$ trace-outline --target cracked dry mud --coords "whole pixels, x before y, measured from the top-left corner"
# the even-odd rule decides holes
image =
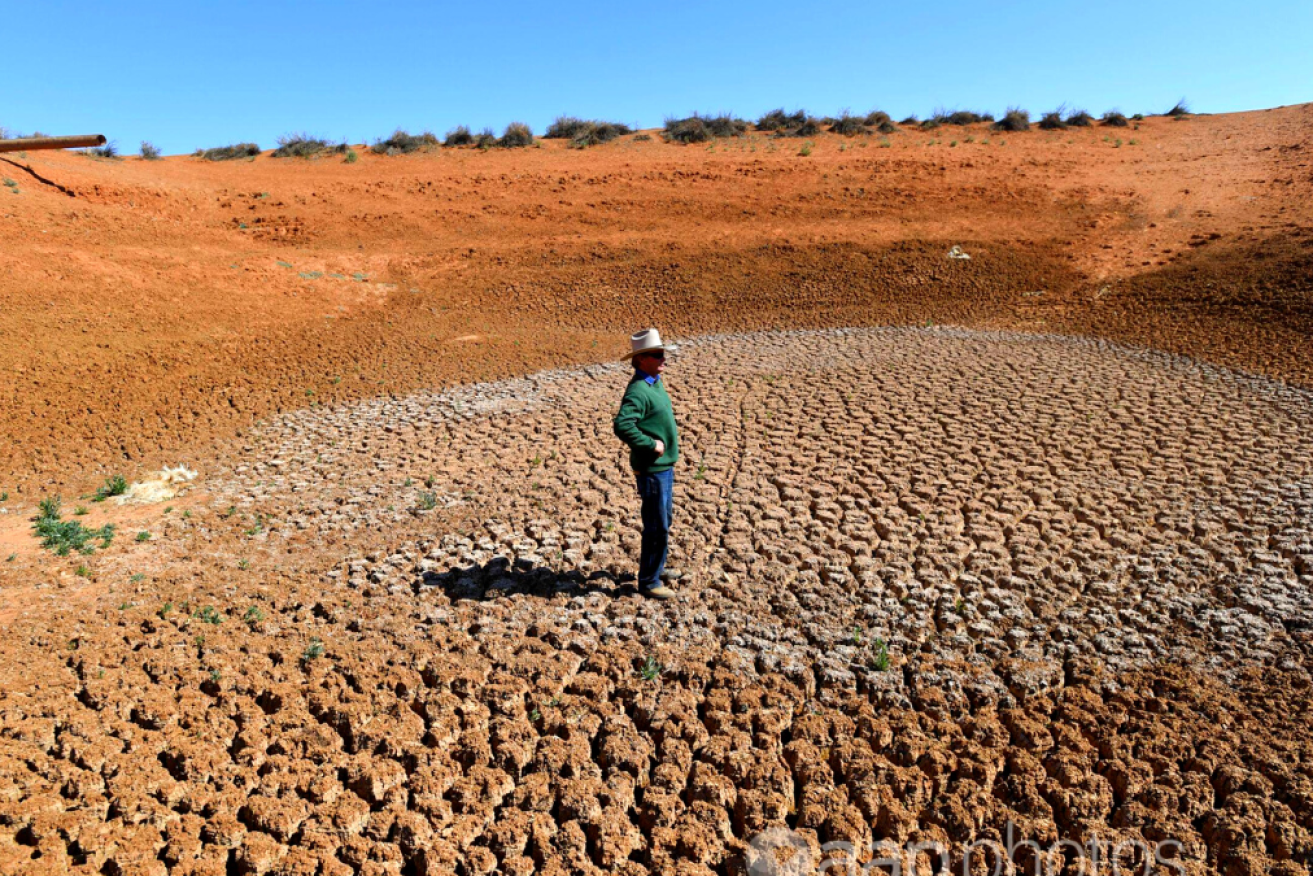
[[[1014,827],[1046,848],[1058,840],[1177,840],[1184,872],[1306,874],[1313,863],[1313,751],[1309,694],[1313,617],[1313,393],[1164,354],[1058,337],[899,328],[710,337],[684,344],[666,376],[681,424],[673,564],[687,571],[677,603],[642,602],[630,584],[639,537],[633,483],[609,424],[627,373],[619,364],[288,415],[256,429],[243,452],[207,480],[208,505],[169,523],[153,580],[116,608],[41,616],[13,627],[0,706],[0,873],[742,873],[747,840],[768,827],[789,826],[810,843],[941,840],[961,873],[961,846]],[[105,559],[104,576],[142,565],[136,554]]]

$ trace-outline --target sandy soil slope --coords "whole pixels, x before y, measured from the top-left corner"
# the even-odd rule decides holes
[[[803,157],[797,141],[751,137],[706,148],[627,140],[581,153],[549,142],[542,149],[236,163],[101,161],[65,154],[1,161],[0,361],[10,379],[0,398],[0,625],[0,874],[772,873],[760,855],[781,838],[809,862],[824,843],[941,842],[956,873],[972,840],[1031,840],[1012,863],[1076,872],[1071,842],[1135,871],[1307,876],[1313,869],[1313,423],[1311,106],[1145,123],[1138,129],[997,135],[981,127],[848,140],[826,135]],[[674,561],[687,571],[677,603],[651,604],[632,592],[636,498],[608,421],[624,381],[624,336],[647,323],[683,340],[667,375],[683,428]],[[58,492],[71,519],[120,527],[112,546],[89,555],[53,556],[30,533],[38,498]],[[140,506],[80,499],[112,472],[134,479],[179,461],[201,472],[176,498]]]
[[[1106,336],[1234,364],[1308,384],[1313,104],[1235,115],[1145,120],[1138,129],[1094,128],[998,135],[984,126],[893,134],[886,141],[823,135],[806,158],[795,140],[756,135],[707,147],[627,140],[580,152],[553,141],[529,150],[450,150],[392,158],[362,153],[359,161],[276,159],[210,164],[188,157],[113,162],[51,152],[0,160],[0,173],[15,183],[0,205],[4,263],[0,281],[0,366],[8,376],[0,404],[7,440],[0,451],[0,489],[87,489],[108,471],[170,464],[213,436],[228,436],[265,414],[326,402],[523,373],[610,358],[635,325],[658,324],[678,333],[808,326],[946,323]],[[972,256],[969,262],[945,258],[955,244]]]

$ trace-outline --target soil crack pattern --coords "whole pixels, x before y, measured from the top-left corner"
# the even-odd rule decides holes
[[[189,544],[159,561],[212,572],[156,585],[166,602],[28,620],[14,627],[0,692],[0,873],[743,873],[754,836],[781,827],[806,844],[943,841],[961,873],[963,844],[1014,828],[1037,844],[1177,840],[1186,872],[1307,874],[1313,861],[1313,787],[1309,668],[1313,641],[1313,393],[1190,360],[1091,340],[948,329],[887,328],[708,336],[681,344],[666,375],[681,429],[671,564],[686,570],[674,603],[643,602],[632,589],[639,534],[635,487],[609,426],[628,372],[618,363],[283,416],[249,432],[245,449],[206,480],[212,523],[247,527],[240,560],[229,543]]]

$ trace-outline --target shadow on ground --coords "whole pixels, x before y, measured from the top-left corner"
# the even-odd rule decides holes
[[[484,600],[520,594],[548,598],[558,595],[578,595],[599,592],[617,597],[637,594],[634,576],[630,574],[616,574],[606,570],[596,570],[586,573],[581,570],[559,570],[537,565],[523,559],[513,561],[506,557],[494,557],[486,563],[443,571],[426,571],[415,583],[416,594],[433,587],[441,588],[451,600]]]

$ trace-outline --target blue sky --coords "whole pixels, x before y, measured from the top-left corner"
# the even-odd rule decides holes
[[[803,107],[818,115],[883,108],[898,118],[943,107],[1000,112],[1013,103],[1036,113],[1064,103],[1092,111],[1163,112],[1183,95],[1198,112],[1223,112],[1313,101],[1313,2],[1306,0],[1243,4],[1214,0],[1077,3],[1045,2],[827,2],[823,0],[727,0],[718,3],[434,2],[191,2],[42,0],[4,5],[6,85],[0,98],[0,126],[23,132],[104,133],[130,154],[146,139],[170,154],[246,140],[271,148],[279,135],[300,131],[332,139],[366,143],[399,127],[443,133],[457,124],[500,129],[513,120],[527,121],[538,133],[561,112],[656,127],[666,115],[728,110],[750,119],[776,106]]]

